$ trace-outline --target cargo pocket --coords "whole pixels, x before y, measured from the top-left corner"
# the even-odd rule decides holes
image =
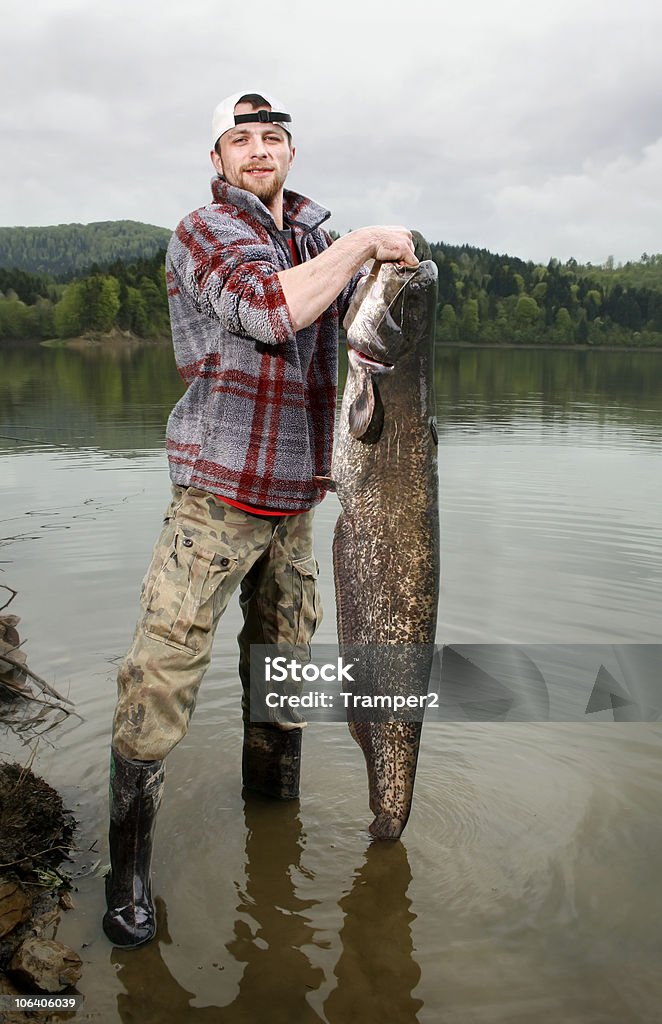
[[[293,607],[297,645],[309,644],[317,628],[322,620],[322,610],[318,584],[319,567],[314,557],[311,556],[291,561],[293,572],[292,576],[293,588]]]
[[[144,610],[148,609],[155,584],[163,571],[171,555],[171,549],[159,544],[153,554],[152,560],[142,581],[140,591],[140,601]]]
[[[147,636],[193,654],[200,649],[200,633],[208,633],[213,627],[214,597],[219,587],[225,584],[229,587],[238,584],[238,564],[236,558],[204,548],[193,538],[177,531],[168,555],[145,597],[145,609],[144,631]]]

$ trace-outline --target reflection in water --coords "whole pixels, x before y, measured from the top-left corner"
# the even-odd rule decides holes
[[[118,1009],[124,1024],[202,1021],[253,1023],[267,1018],[276,1024],[305,1024],[322,1020],[306,1000],[307,993],[320,988],[325,973],[311,964],[302,949],[313,942],[314,930],[305,918],[306,912],[315,902],[302,900],[295,892],[293,874],[299,870],[303,844],[298,801],[277,803],[246,793],[244,811],[247,831],[245,887],[239,891],[235,936],[227,945],[228,953],[245,967],[236,998],[226,1006],[197,1007],[189,1005],[195,994],[184,989],[171,974],[161,955],[159,943],[170,944],[165,904],[162,899],[156,899],[157,937],[144,948],[132,951],[113,950],[113,964],[121,965],[118,975],[127,991],[118,996]]]
[[[659,428],[662,423],[662,362],[658,353],[644,351],[568,351],[537,349],[468,349],[437,347],[435,355],[435,390],[439,404],[439,416],[442,427],[475,430],[479,424],[508,427],[528,428],[535,419],[553,430],[561,430],[572,422],[603,427],[621,424],[631,428],[644,427],[659,440]]]
[[[172,976],[161,955],[161,943],[169,945],[173,942],[168,930],[166,904],[160,897],[155,897],[157,932],[153,941],[140,949],[132,950],[113,949],[111,960],[126,991],[117,995],[117,1008],[123,1024],[163,1024],[168,1021],[186,1022],[195,1020],[199,1022],[218,1020],[218,1009],[213,1007],[199,1009],[189,1006],[194,994],[185,990]]]
[[[662,580],[662,361],[657,353],[438,350],[437,355],[443,566],[438,644],[578,645],[611,645],[601,723],[585,715],[597,674],[555,673],[529,652],[548,684],[553,715],[557,693],[574,702],[584,726],[481,722],[430,722],[424,733],[413,814],[406,837],[412,880],[401,845],[373,846],[367,852],[354,827],[363,807],[353,741],[311,734],[303,835],[297,807],[249,801],[245,823],[232,807],[221,822],[235,861],[221,860],[226,881],[239,879],[217,915],[178,890],[178,927],[211,955],[195,966],[190,942],[169,939],[164,903],[158,902],[159,939],[143,949],[111,953],[118,977],[110,975],[106,942],[87,945],[81,986],[91,1015],[105,1021],[185,1022],[344,1021],[553,1022],[658,1020],[662,994],[660,971],[660,740],[660,711],[659,665]],[[19,591],[20,613],[34,668],[74,701],[86,722],[61,732],[57,752],[41,747],[37,769],[57,785],[105,800],[108,730],[114,699],[115,662],[134,627],[138,587],[169,488],[163,440],[165,420],[181,392],[169,345],[114,353],[21,346],[0,352],[0,440],[4,581]],[[315,515],[320,585],[327,614],[319,642],[335,641],[330,545],[338,503],[331,493]],[[198,728],[215,730],[237,693],[234,660],[219,651],[215,678],[197,713]],[[213,890],[219,865],[213,835],[189,861]],[[79,920],[99,922],[99,906],[80,890]],[[226,723],[225,738],[240,744],[241,718]],[[491,683],[480,698],[494,697]]]
[[[405,847],[399,842],[390,841],[371,844],[366,852],[364,865],[356,872],[352,889],[339,903],[346,916],[340,934],[342,953],[334,971],[339,983],[325,1002],[324,1009],[330,1024],[345,1024],[349,1021],[391,1021],[407,1024],[418,1020],[417,1014],[423,1005],[421,1000],[413,998],[412,993],[419,982],[421,971],[413,956],[411,924],[415,917],[410,908],[407,892],[412,877]]]
[[[298,801],[279,803],[246,793],[244,810],[247,830],[245,890],[239,892],[238,917],[235,923],[235,938],[226,947],[236,960],[246,965],[237,997],[228,1009],[230,1015],[217,1019],[250,1022],[263,1020],[266,1016],[278,1024],[306,1023],[321,1020],[306,1000],[307,993],[319,988],[324,979],[324,972],[311,964],[303,948],[313,942],[314,931],[304,914],[315,902],[302,900],[295,892],[292,875],[300,869],[303,840]]]
[[[111,958],[125,991],[117,995],[118,1012],[124,1024],[158,1024],[214,1021],[253,1024],[266,1018],[278,1024],[306,1024],[326,1019],[331,1024],[345,1024],[349,1021],[391,1020],[403,1024],[417,1021],[423,1002],[411,995],[420,981],[421,971],[414,958],[411,925],[415,918],[407,894],[412,877],[406,851],[400,842],[374,843],[367,848],[363,865],[356,871],[352,888],[338,903],[345,919],[340,932],[341,953],[334,972],[337,984],[324,1004],[324,1018],[308,1003],[307,994],[319,989],[325,980],[324,971],[311,963],[304,949],[314,944],[314,931],[306,915],[316,902],[303,900],[295,891],[294,877],[302,870],[301,857],[304,847],[298,802],[277,803],[246,794],[244,809],[247,833],[245,886],[240,890],[233,938],[227,945],[228,953],[245,967],[235,999],[225,1006],[191,1006],[196,996],[172,976],[160,948],[172,944],[164,900],[156,897],[157,935],[151,943],[137,950],[114,949]]]
[[[0,346],[3,370],[0,380],[0,436],[77,449],[92,444],[108,452],[141,448],[163,448],[165,421],[170,410],[182,394],[183,384],[176,371],[171,345],[156,344],[125,347],[53,348],[25,344],[18,346]]]
[[[658,439],[662,416],[662,361],[656,352],[436,348],[435,389],[439,405],[438,414],[441,433],[474,432],[488,423],[492,430],[517,428],[519,437],[539,425],[558,433],[579,422],[585,427],[616,428],[626,426],[644,439]],[[183,390],[170,344],[132,346],[123,348],[48,348],[27,343],[5,344],[0,345],[3,373],[0,382],[0,436],[75,447],[92,443],[106,452],[140,448],[162,450],[165,421]],[[341,346],[339,391],[342,395],[347,358]]]

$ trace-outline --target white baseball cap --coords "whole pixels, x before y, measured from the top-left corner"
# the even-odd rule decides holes
[[[214,148],[220,136],[238,124],[246,122],[272,122],[280,125],[292,137],[293,128],[291,115],[284,112],[285,108],[281,101],[271,94],[256,90],[253,94],[261,96],[271,108],[271,111],[261,110],[252,111],[246,114],[238,115],[233,114],[236,105],[244,95],[252,95],[248,90],[234,94],[222,100],[215,108],[212,117],[212,148]]]

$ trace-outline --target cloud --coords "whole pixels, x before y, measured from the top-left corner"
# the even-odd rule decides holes
[[[540,244],[531,244],[533,228],[544,241],[545,248],[564,260],[573,256],[581,261],[602,262],[611,254],[617,254],[620,260],[637,259],[644,251],[653,252],[660,249],[660,212],[662,208],[662,136],[654,143],[645,147],[640,157],[622,156],[603,164],[587,159],[580,173],[552,176],[534,185],[507,185],[492,196],[493,211],[488,230],[488,237],[504,239],[506,250],[544,260],[545,256]]]
[[[11,0],[3,18],[0,59],[13,95],[0,111],[3,151],[0,223],[27,224],[131,218],[170,226],[209,197],[209,123],[213,106],[223,96],[253,82],[285,98],[296,118],[297,156],[289,184],[333,208],[333,224],[339,230],[389,220],[417,226],[433,240],[467,242],[538,259],[569,255],[599,261],[612,251],[617,259],[660,248],[662,205],[655,178],[662,71],[658,53],[662,14],[658,0],[634,0],[626,7],[614,0],[559,0],[553,5],[536,5],[520,0],[415,8],[394,0],[337,1],[323,16],[302,0],[292,0],[281,14],[265,2],[220,9],[215,0],[116,2],[111,7],[90,6],[85,0]]]

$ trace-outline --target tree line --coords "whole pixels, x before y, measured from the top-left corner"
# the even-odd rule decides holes
[[[430,248],[440,276],[436,336],[440,342],[661,346],[662,342],[662,255],[643,255],[641,260],[615,267],[612,257],[599,267],[551,259],[546,266],[470,246],[435,243]],[[168,338],[169,330],[163,247],[145,256],[92,263],[83,274],[65,273],[60,264],[59,278],[44,271],[0,267],[0,338],[68,338],[91,332],[104,333],[116,328],[143,338]],[[53,231],[59,229],[19,229]]]
[[[0,227],[0,339],[21,338],[50,339],[74,337],[90,332],[105,333],[115,328],[143,338],[170,337],[164,269],[165,248],[172,233],[166,229],[133,221],[109,221],[87,224],[72,224],[42,227]]]
[[[602,267],[580,266],[573,258],[564,264],[553,258],[546,266],[464,245],[456,246],[439,243],[431,246],[439,274],[437,339],[444,342],[525,343],[662,346],[662,256],[643,255],[641,260],[615,269],[612,258]]]
[[[33,275],[21,270],[0,270],[0,339],[23,338],[47,339],[76,337],[90,332],[105,333],[116,328],[146,339],[170,337],[164,262],[166,250],[162,249],[152,256],[127,263],[117,259],[103,271],[94,263],[86,275],[61,285],[46,275]]]

